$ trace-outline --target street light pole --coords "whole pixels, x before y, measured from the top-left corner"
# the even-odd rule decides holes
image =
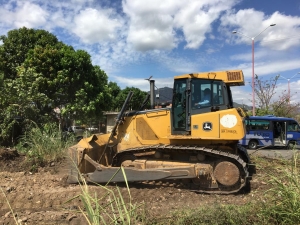
[[[291,98],[290,93],[290,79],[292,79],[294,77],[298,74],[300,74],[300,72],[299,72],[295,74],[290,78],[287,78],[281,75],[279,76],[287,80],[288,82],[288,95],[289,105],[290,103],[290,96]]]
[[[254,39],[255,39],[253,36],[252,41],[252,115],[255,116],[255,87],[254,76],[255,72],[254,71]]]
[[[253,37],[250,37],[244,34],[237,31],[233,31],[231,32],[235,34],[237,33],[241,35],[251,39],[252,41],[252,115],[255,116],[255,92],[254,77],[255,73],[254,68],[254,42],[255,38],[259,36],[262,33],[268,28],[271,26],[275,26],[277,24],[271,24],[263,30],[257,35]]]

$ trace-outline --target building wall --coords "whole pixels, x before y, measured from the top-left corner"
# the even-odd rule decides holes
[[[106,117],[106,133],[111,133],[112,130],[115,124],[117,116],[118,116],[118,112],[107,112],[105,113]]]

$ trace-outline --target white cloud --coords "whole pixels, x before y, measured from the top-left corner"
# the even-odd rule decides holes
[[[252,93],[250,88],[247,92],[247,88],[246,90],[245,86],[233,86],[235,87],[231,87],[233,101],[240,104],[250,105],[248,106],[252,105],[252,101],[251,103],[252,97]],[[244,84],[247,86],[249,84]]]
[[[208,48],[205,50],[207,54],[211,54],[217,52],[218,50],[219,49],[212,48]]]
[[[124,12],[128,15],[130,19],[130,23],[129,27],[127,40],[136,50],[141,51],[153,50],[157,49],[170,50],[177,46],[177,42],[173,28],[173,20],[172,15],[179,1],[178,0],[174,1],[169,0],[165,1],[156,0],[149,2],[150,1],[128,0],[123,0],[123,8]]]
[[[296,59],[289,60],[285,60],[277,61],[269,63],[264,63],[255,67],[255,70],[258,72],[256,73],[262,75],[269,74],[277,74],[284,71],[289,71],[300,68],[299,61],[300,63],[300,58],[296,58]]]
[[[160,54],[154,56],[161,65],[167,68],[171,71],[177,74],[183,74],[189,72],[198,72],[198,67],[199,67],[197,59],[192,61],[188,58],[174,55],[164,54]]]
[[[116,39],[116,29],[122,26],[122,22],[114,15],[115,13],[111,10],[99,10],[88,8],[80,11],[79,15],[76,15],[74,19],[74,27],[72,30],[77,36],[81,38],[83,42],[88,43],[95,43],[103,41],[108,41]]]
[[[251,42],[251,38],[254,37],[255,49],[255,65],[254,69],[256,74],[260,76],[275,74],[276,75],[285,71],[291,71],[296,69],[300,69],[300,60],[297,48],[300,44],[300,17],[294,16],[290,16],[277,12],[270,15],[267,15],[260,11],[257,11],[253,9],[244,9],[237,12],[233,10],[227,12],[221,19],[221,23],[220,32],[224,33],[234,44],[246,44],[250,47],[244,49],[246,53],[242,53],[231,55],[230,59],[233,61],[240,61],[240,64],[235,67],[243,70],[246,77],[252,77],[252,63]],[[232,34],[233,29],[240,33]],[[269,26],[274,23],[277,25],[271,27]]]
[[[293,16],[289,16],[282,14],[278,12],[276,12],[271,15],[272,16],[265,21],[268,23],[274,23],[278,24],[269,32],[269,35],[263,37],[261,44],[261,45],[270,47],[272,49],[281,50],[285,50],[291,48],[295,46],[299,46],[300,42],[299,36],[300,32],[300,17]],[[294,36],[298,36],[298,39],[292,39],[290,38]]]
[[[253,60],[252,59],[252,54],[250,51],[249,53],[237,54],[231,55],[230,58],[232,60],[249,61]],[[268,55],[270,55],[270,51],[264,50],[257,50],[259,51],[255,51],[254,55],[255,57],[255,61],[259,60],[263,58]]]
[[[135,49],[141,51],[145,51],[157,49],[168,50],[174,49],[172,48],[176,47],[176,46],[174,38],[172,34],[172,29],[168,32],[162,32],[155,28],[149,28],[140,30],[135,27],[131,27],[129,30],[129,33],[127,41],[132,44]]]
[[[93,55],[93,63],[99,65],[101,65],[101,68],[105,70],[108,74],[116,72],[122,68],[123,66],[127,65],[127,66],[133,63],[137,63],[143,60],[147,55],[136,52],[131,49],[127,44],[125,40],[118,40],[120,41],[114,43],[113,45],[107,44],[98,44],[95,46],[89,47],[87,48],[89,53]]]
[[[3,6],[0,10],[0,17],[1,23],[3,23],[7,26],[11,26],[14,28],[19,28],[24,26],[30,28],[35,28],[40,27],[46,24],[49,15],[48,12],[41,8],[39,5],[25,1],[17,1],[16,4],[15,8],[12,8],[11,2],[9,2]]]
[[[278,50],[286,50],[295,46],[299,46],[300,40],[298,39],[290,39],[294,36],[299,35],[300,31],[300,17],[295,16],[291,16],[285,15],[279,12],[275,12],[270,16],[264,14],[263,12],[252,9],[245,9],[237,11],[237,13],[233,10],[229,11],[221,17],[221,26],[220,30],[227,34],[232,40],[233,36],[231,31],[236,30],[238,33],[234,37],[235,43],[247,43],[251,42],[251,38],[254,38],[255,43],[259,42],[260,46],[265,46],[271,49]],[[277,24],[274,26],[269,26],[272,24]]]
[[[123,6],[124,12],[130,17],[130,24],[128,38],[128,42],[132,44],[134,48],[140,51],[144,51],[156,49],[167,50],[175,48],[181,40],[185,40],[187,48],[195,49],[201,46],[206,37],[212,30],[212,23],[220,17],[221,13],[231,8],[238,0],[204,0],[200,1],[190,0],[185,1],[175,0],[165,0],[167,1],[155,0],[150,2],[137,0],[123,0]],[[177,33],[174,32],[182,29],[184,35],[184,39]]]
[[[200,46],[206,38],[206,33],[211,41],[216,38],[212,33],[212,23],[217,20],[223,11],[228,9],[239,0],[207,0],[203,1],[191,0],[184,1],[178,0],[167,0],[163,1],[159,0],[146,1],[132,0],[122,0],[122,6],[125,14],[120,13],[114,5],[116,4],[109,1],[104,1],[102,5],[95,1],[89,0],[90,1],[74,0],[64,1],[54,0],[50,2],[41,2],[37,0],[29,0],[25,1],[15,0],[11,0],[0,9],[6,15],[10,15],[10,17],[4,17],[7,21],[2,22],[0,30],[6,29],[5,26],[9,27],[18,22],[16,15],[20,15],[20,21],[25,25],[31,22],[33,28],[44,28],[58,36],[59,39],[63,41],[67,40],[69,44],[73,46],[77,49],[83,49],[89,52],[92,56],[93,62],[100,65],[104,69],[110,71],[115,71],[125,65],[133,63],[142,62],[146,59],[158,62],[161,66],[177,73],[186,73],[186,67],[190,71],[196,71],[199,66],[195,60],[191,60],[187,58],[175,56],[171,52],[177,48],[180,43],[186,43],[186,48],[196,48]],[[31,10],[38,14],[39,20],[33,13],[31,19],[26,20],[26,15],[31,13]],[[208,48],[207,53],[214,53],[214,48]],[[37,21],[34,24],[34,17]]]
[[[66,16],[63,11],[64,10],[58,9],[57,11],[53,12],[51,12],[51,15],[49,19],[49,30],[53,30],[55,28],[61,28],[66,29],[62,31],[64,32],[68,32],[70,29],[70,25],[73,23],[73,19],[70,15]]]
[[[288,60],[290,59],[285,60],[281,60],[269,62],[259,62],[255,64],[255,74],[257,74],[261,76],[272,74],[277,75],[284,71],[291,71],[295,69],[300,69],[300,64],[299,66],[300,58],[295,58],[297,59]],[[248,63],[249,64],[240,64],[235,67],[235,69],[237,68],[242,69],[245,76],[246,77],[252,77],[252,64]]]
[[[188,48],[195,49],[202,45],[203,42],[206,38],[206,34],[210,33],[212,28],[212,24],[221,14],[223,12],[230,9],[233,5],[237,3],[237,1],[231,0],[204,0],[202,1],[182,1],[183,5],[179,11],[175,16],[174,20],[177,28],[181,28],[182,29],[187,43],[186,47]]]

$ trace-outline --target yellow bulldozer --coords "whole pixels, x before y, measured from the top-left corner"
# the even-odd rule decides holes
[[[138,111],[126,111],[133,92],[129,93],[119,114],[111,133],[95,135],[81,140],[76,145],[71,147],[69,151],[72,161],[68,178],[68,183],[76,183],[83,179],[88,182],[105,183],[109,181],[114,182],[124,182],[124,175],[119,168],[123,167],[128,182],[139,181],[174,180],[188,184],[193,191],[225,194],[238,192],[243,188],[248,187],[255,167],[251,163],[246,149],[239,145],[238,141],[245,136],[245,120],[246,114],[242,108],[233,108],[233,101],[230,87],[244,85],[244,76],[242,70],[232,70],[228,71],[208,72],[186,74],[174,77],[174,81],[172,103],[170,107],[160,108],[154,108],[154,80],[150,80],[150,93]],[[150,109],[145,109],[146,104],[150,101],[151,105]]]

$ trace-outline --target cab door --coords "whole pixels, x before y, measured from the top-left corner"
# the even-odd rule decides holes
[[[190,79],[178,79],[174,81],[173,94],[172,107],[171,118],[172,130],[172,134],[178,134],[185,135],[190,134],[190,90],[189,86]]]

